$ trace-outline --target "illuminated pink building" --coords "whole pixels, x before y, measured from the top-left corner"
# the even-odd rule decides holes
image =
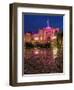
[[[38,30],[38,33],[32,34],[33,35],[28,35],[28,37],[26,37],[26,34],[25,36],[26,38],[24,39],[28,39],[26,41],[28,40],[30,42],[33,40],[36,42],[43,43],[53,41],[55,38],[56,40],[56,33],[58,33],[60,31],[59,28],[54,28],[49,26],[49,21],[47,21],[47,27],[43,28]],[[32,37],[32,40],[31,39]]]
[[[57,32],[59,32],[59,28],[45,27],[47,28],[43,28],[44,40],[49,40],[47,41],[51,40],[55,37]]]

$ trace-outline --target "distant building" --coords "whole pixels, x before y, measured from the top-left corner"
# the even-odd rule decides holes
[[[44,43],[52,41],[55,39],[56,39],[56,33],[58,33],[60,31],[59,28],[54,28],[49,26],[49,21],[47,19],[47,27],[40,29],[39,29],[38,33],[30,34],[32,33],[26,33],[25,36],[24,41],[30,43],[28,42],[33,42],[33,43],[37,42],[40,43]]]

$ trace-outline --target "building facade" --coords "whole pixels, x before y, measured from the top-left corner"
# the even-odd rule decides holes
[[[54,39],[56,39],[56,33],[60,32],[59,31],[59,28],[46,27],[46,28],[41,29],[37,32],[39,33],[32,33],[34,34],[30,33],[25,33],[24,37],[24,41],[30,43],[33,41],[33,42],[44,43],[52,41]]]

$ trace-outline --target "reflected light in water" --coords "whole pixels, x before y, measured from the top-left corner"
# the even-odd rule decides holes
[[[34,54],[39,54],[39,50],[37,49],[35,49],[34,52]]]
[[[53,48],[53,58],[56,58],[57,57],[57,53],[58,49],[57,48]]]

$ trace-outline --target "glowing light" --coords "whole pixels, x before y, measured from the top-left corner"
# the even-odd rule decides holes
[[[34,37],[34,41],[35,39],[36,41],[40,39],[38,37]]]
[[[40,40],[42,40],[42,37],[40,37]]]
[[[37,49],[35,49],[34,52],[34,54],[39,54],[39,50]]]
[[[56,39],[56,36],[54,36],[51,38],[52,40]]]
[[[35,50],[35,54],[38,54],[40,52],[36,51]]]

